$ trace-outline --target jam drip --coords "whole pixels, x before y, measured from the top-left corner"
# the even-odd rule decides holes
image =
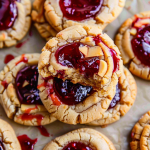
[[[81,73],[88,77],[88,76],[92,76],[96,73],[98,73],[99,69],[100,60],[99,57],[91,57],[85,58],[84,54],[81,52],[80,52],[79,48],[80,46],[84,46],[83,44],[79,43],[74,43],[72,44],[68,44],[61,47],[56,51],[55,55],[57,62],[63,66],[67,66],[71,68],[74,68],[79,69],[80,73]]]
[[[5,149],[4,145],[2,141],[0,141],[0,150],[5,150]]]
[[[70,143],[63,148],[63,150],[93,150],[92,147],[91,149],[89,145],[85,145],[84,143],[78,142],[72,142]]]
[[[135,55],[141,62],[143,64],[150,67],[150,26],[145,26],[144,28],[140,28],[137,30],[137,34],[136,35],[132,40],[131,42],[133,51]]]
[[[18,72],[16,79],[16,88],[17,94],[21,104],[37,104],[42,105],[41,98],[40,100],[39,94],[39,90],[37,89],[38,75],[38,69],[36,65],[32,66],[27,66]]]
[[[120,101],[121,100],[120,95],[121,91],[119,87],[119,84],[117,84],[116,87],[116,93],[113,99],[110,104],[110,105],[108,109],[114,108]]]
[[[48,137],[50,137],[50,135],[47,130],[44,126],[37,126],[37,127],[39,130],[41,134],[42,135]]]
[[[0,31],[5,30],[12,27],[18,15],[17,4],[16,6],[15,0],[0,0]]]
[[[18,139],[20,143],[22,150],[33,150],[34,149],[34,145],[37,143],[37,139],[32,139],[34,140],[30,139],[27,135],[20,135],[22,136],[18,136]]]
[[[12,54],[11,54],[9,54],[5,56],[4,63],[6,64],[15,58],[14,57]]]
[[[68,19],[77,21],[81,21],[89,18],[95,18],[96,14],[97,15],[100,10],[103,3],[103,0],[60,0],[59,3],[61,9],[64,16],[65,17]]]
[[[92,87],[88,86],[84,86],[79,84],[74,84],[72,83],[68,80],[66,80],[64,81],[58,78],[54,78],[53,82],[54,80],[53,86],[55,94],[56,94],[61,101],[65,104],[70,105],[74,105],[79,103],[85,100],[86,97],[90,94],[91,94],[92,90]]]

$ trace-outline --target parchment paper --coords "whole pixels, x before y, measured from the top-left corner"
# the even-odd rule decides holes
[[[134,125],[139,119],[143,114],[150,110],[150,82],[143,80],[139,78],[135,77],[138,88],[138,91],[136,100],[134,104],[128,113],[118,121],[117,122],[112,124],[105,128],[88,126],[82,125],[68,125],[57,121],[49,125],[45,126],[48,131],[51,135],[50,137],[46,137],[42,136],[36,127],[29,127],[21,125],[18,124],[13,122],[12,120],[8,119],[2,107],[0,105],[0,117],[10,123],[14,129],[17,135],[27,134],[30,138],[38,138],[38,142],[35,146],[34,150],[42,150],[42,149],[48,142],[56,137],[66,133],[72,130],[84,127],[87,127],[95,129],[101,132],[107,136],[114,144],[117,150],[130,150],[129,146],[130,136],[131,130]],[[32,36],[27,35],[23,40],[24,41],[28,41],[20,48],[13,47],[0,50],[0,69],[4,69],[3,68],[5,64],[3,63],[5,58],[6,54],[12,54],[15,56],[17,56],[21,54],[26,53],[40,52],[42,48],[45,44],[45,40],[40,37],[40,36],[34,27],[32,27]],[[105,32],[112,38],[113,38],[119,27],[127,18],[132,16],[134,14],[143,11],[149,10],[150,6],[150,1],[148,0],[127,0],[126,5],[120,16],[113,22],[109,25],[107,27],[104,31]]]

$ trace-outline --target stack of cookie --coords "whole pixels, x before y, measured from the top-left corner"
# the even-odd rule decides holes
[[[101,126],[109,124],[117,120],[127,112],[132,105],[135,99],[136,93],[136,84],[132,76],[127,69],[123,68],[122,62],[118,48],[115,46],[113,41],[105,34],[103,34],[100,28],[96,26],[90,25],[78,25],[70,27],[58,33],[55,38],[50,39],[44,47],[40,56],[38,67],[40,76],[39,75],[38,88],[40,91],[40,96],[43,103],[48,112],[57,119],[63,122],[71,124],[75,124],[80,123],[80,124],[101,125]]]

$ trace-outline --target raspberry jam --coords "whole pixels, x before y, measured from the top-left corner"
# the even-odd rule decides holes
[[[4,63],[6,64],[15,58],[14,57],[12,54],[8,54],[5,56]]]
[[[99,57],[91,57],[85,58],[84,54],[81,52],[80,52],[79,48],[80,46],[84,46],[83,44],[79,43],[74,43],[72,44],[68,44],[61,47],[56,51],[55,55],[57,62],[63,66],[67,66],[71,68],[74,68],[79,69],[80,73],[81,73],[88,77],[88,76],[92,76],[96,73],[98,73],[99,69],[100,61]]]
[[[89,147],[90,146],[80,142],[72,142],[70,143],[63,148],[63,150],[93,150],[93,149]]]
[[[85,100],[85,99],[92,91],[92,87],[88,86],[84,86],[79,84],[74,84],[72,83],[68,80],[66,80],[64,81],[58,78],[54,78],[53,86],[55,93],[58,97],[60,100],[61,101],[65,104],[70,105],[74,105],[79,103]]]
[[[16,6],[15,0],[0,0],[0,31],[5,30],[12,27],[18,15],[17,4]]]
[[[39,130],[41,134],[42,135],[46,137],[50,137],[50,135],[47,130],[44,126],[37,126],[37,127]]]
[[[0,150],[5,150],[4,145],[2,141],[0,141]]]
[[[131,42],[133,51],[135,55],[141,62],[143,64],[150,67],[150,26],[145,26],[144,28],[140,28],[137,30],[137,34],[136,35],[132,40]]]
[[[65,18],[66,17],[68,19],[77,21],[81,21],[89,18],[95,18],[95,17],[98,13],[100,10],[103,3],[103,0],[60,0],[59,3],[61,10]]]
[[[41,98],[40,100],[39,94],[39,90],[37,89],[38,75],[38,69],[36,65],[32,66],[27,66],[19,71],[16,78],[16,88],[17,94],[21,104],[37,104],[42,105]]]
[[[17,137],[20,143],[22,150],[33,150],[34,148],[35,143],[36,144],[38,140],[36,139],[32,139],[34,140],[30,139],[27,135],[21,135]]]
[[[113,99],[110,104],[110,105],[108,109],[114,108],[118,103],[121,99],[120,96],[121,91],[119,87],[119,84],[117,84],[116,87],[116,93]]]

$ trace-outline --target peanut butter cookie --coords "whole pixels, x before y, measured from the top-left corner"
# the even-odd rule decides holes
[[[85,150],[116,150],[111,141],[105,136],[101,133],[95,130],[86,128],[82,128],[82,129],[75,130],[68,133],[59,137],[58,137],[50,142],[45,146],[43,150],[59,150],[57,149],[64,150],[74,150],[78,149]]]
[[[21,147],[19,142],[12,127],[6,122],[5,121],[0,119],[0,150],[21,150]]]
[[[134,15],[133,17],[126,20],[122,25],[119,30],[119,32],[116,37],[115,42],[119,49],[122,55],[123,60],[124,64],[129,64],[129,70],[135,75],[141,78],[148,80],[150,80],[150,36],[150,11],[146,11],[148,12],[142,12],[139,14]]]
[[[30,18],[31,10],[31,4],[30,0],[23,0],[19,1],[15,0],[4,0],[0,1],[0,38],[0,48],[13,46],[25,36],[29,29],[31,24],[31,16]]]
[[[79,24],[88,24],[97,25],[101,28],[103,29],[110,23],[119,15],[123,8],[125,3],[125,0],[115,0],[111,1],[107,0],[94,0],[90,1],[76,0],[35,0],[33,4],[32,18],[35,23],[35,25],[39,32],[45,39],[49,39],[51,37],[56,35],[56,33],[62,30],[67,27]]]
[[[4,109],[8,117],[12,119],[16,122],[22,124],[31,126],[35,126],[48,124],[56,120],[56,119],[49,114],[43,105],[40,98],[39,94],[39,90],[37,89],[38,75],[38,70],[37,66],[40,54],[24,54],[22,55],[17,57],[11,61],[5,66],[3,71],[0,72],[0,102]]]

